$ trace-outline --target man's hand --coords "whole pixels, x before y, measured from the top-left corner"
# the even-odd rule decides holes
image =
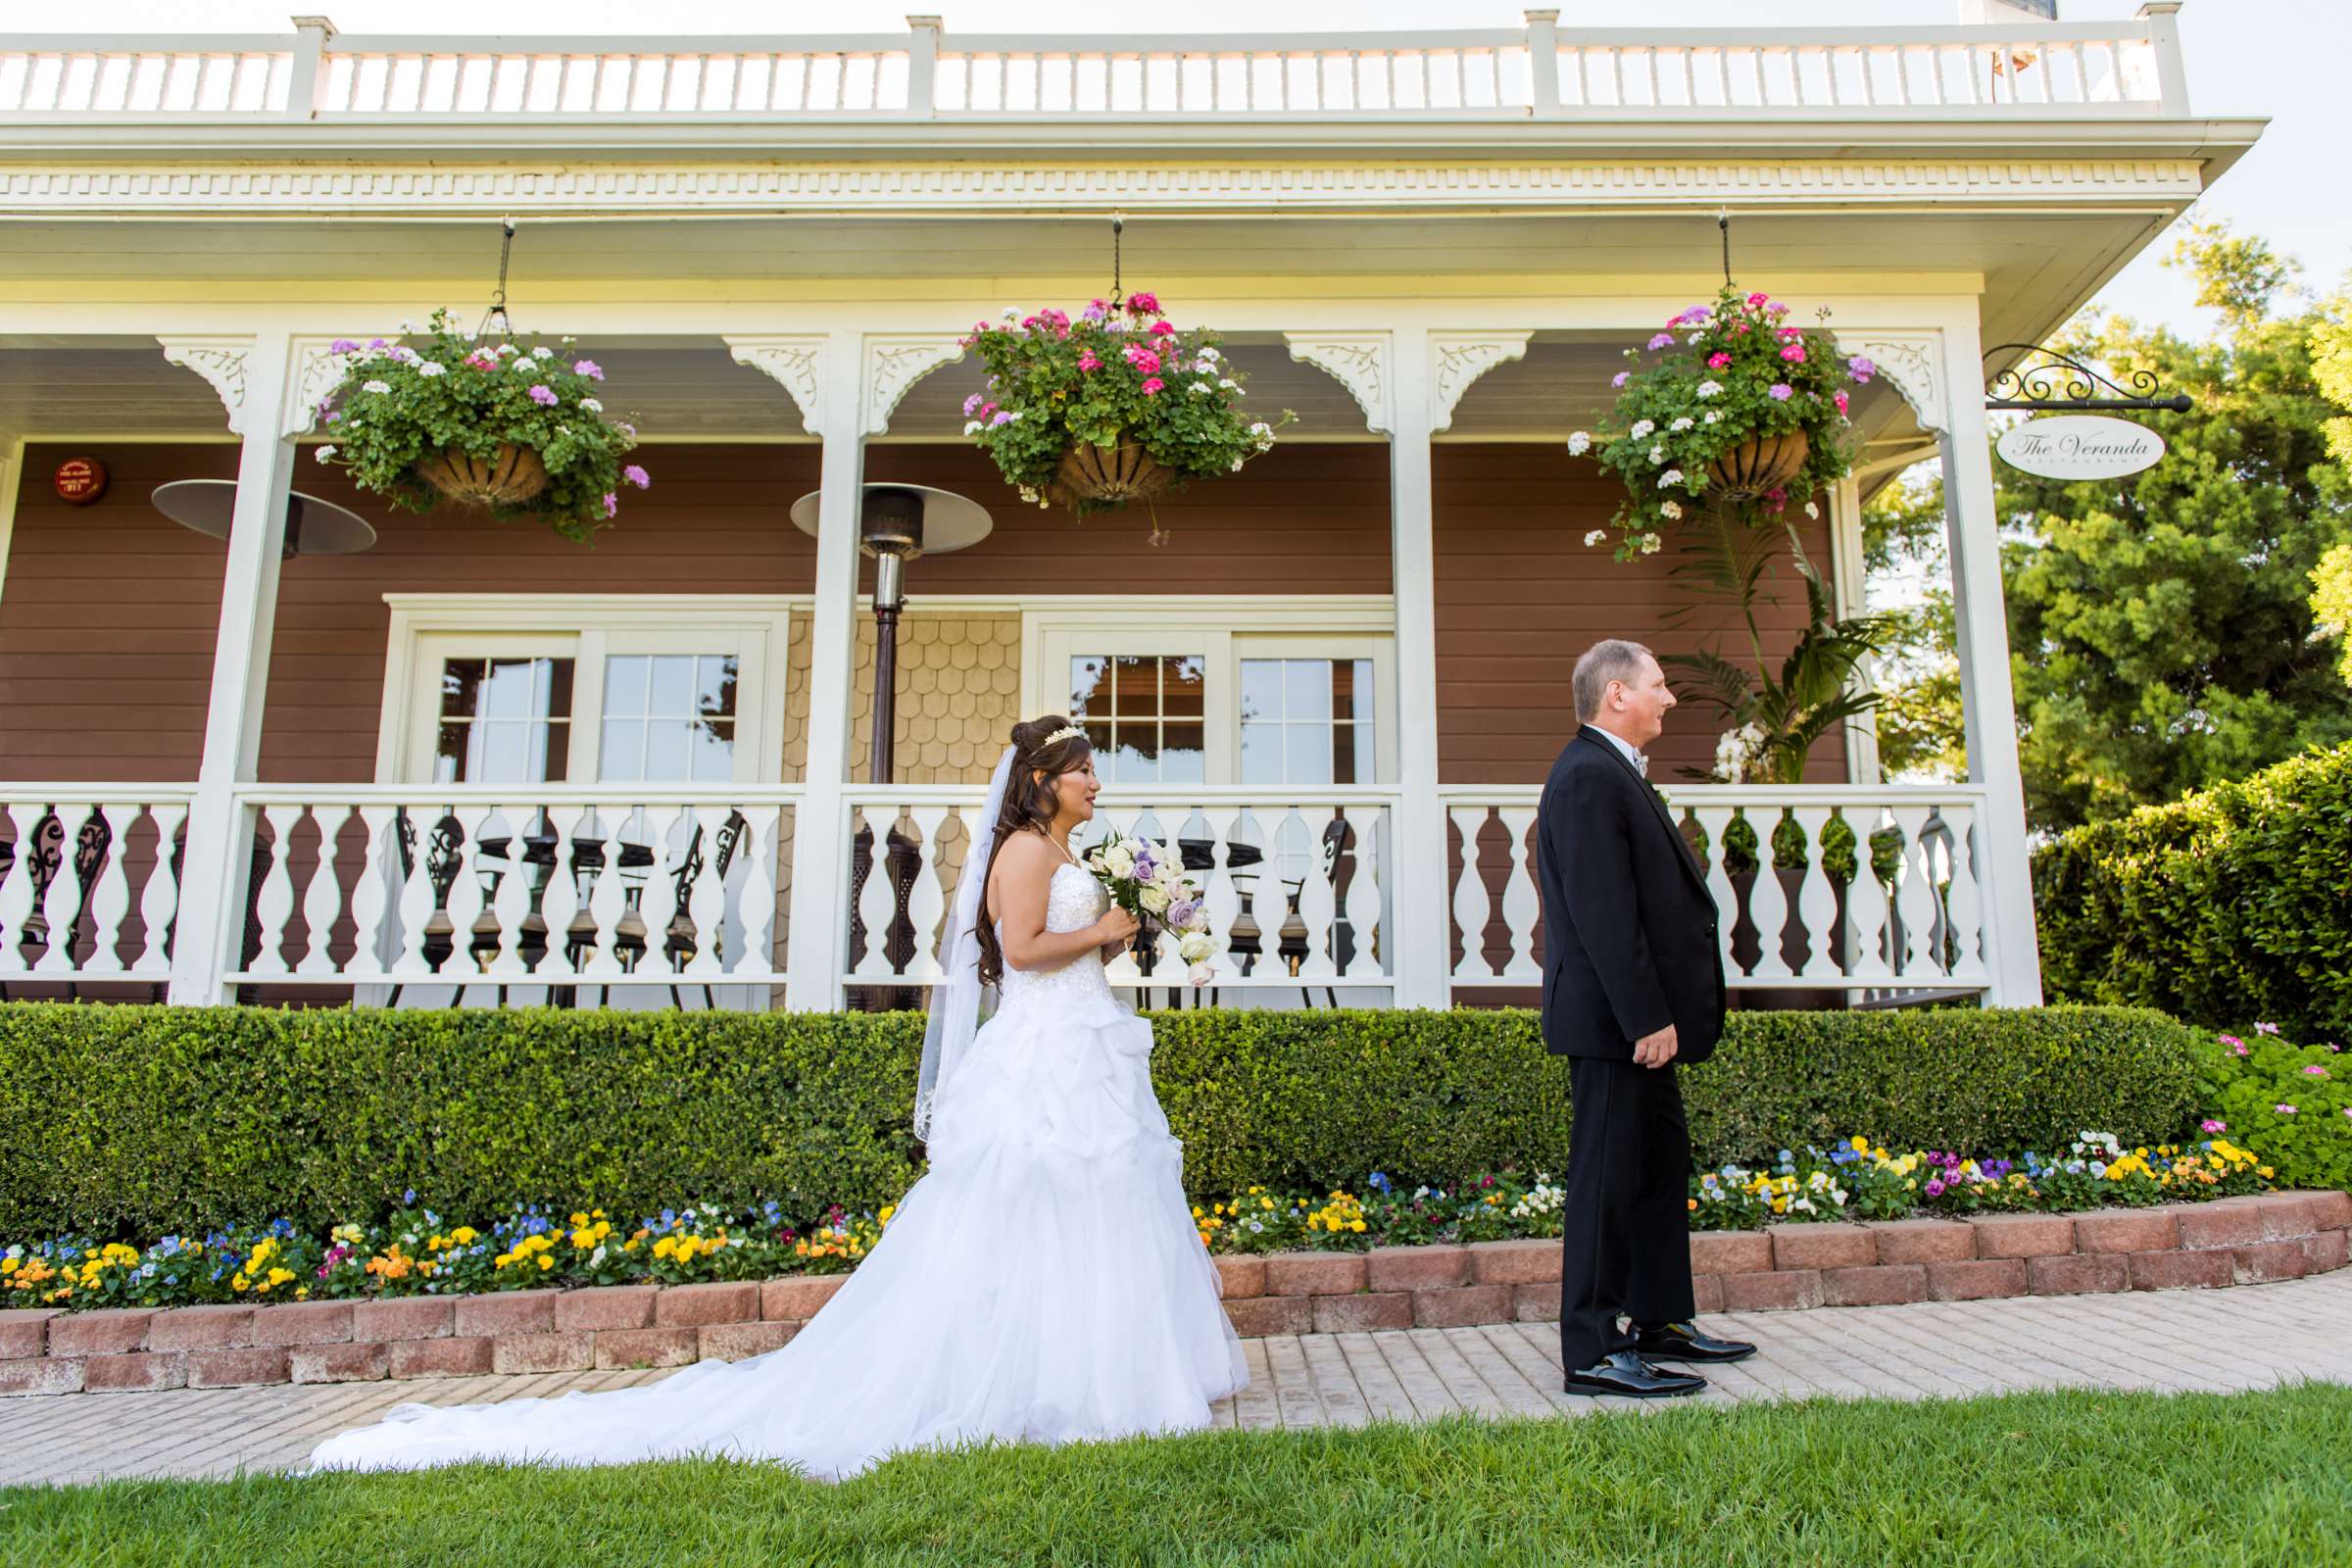
[[[1653,1068],[1665,1065],[1675,1056],[1678,1047],[1678,1038],[1675,1026],[1671,1022],[1662,1029],[1635,1041],[1633,1059],[1637,1064]]]

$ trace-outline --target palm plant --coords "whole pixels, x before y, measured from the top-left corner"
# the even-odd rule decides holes
[[[1806,556],[1792,526],[1782,525],[1795,569],[1805,585],[1807,625],[1775,671],[1766,657],[1756,612],[1766,572],[1780,545],[1770,527],[1757,527],[1729,510],[1718,513],[1677,570],[1738,606],[1748,635],[1752,668],[1712,648],[1665,658],[1662,662],[1690,676],[1693,699],[1724,713],[1729,725],[1713,771],[1690,770],[1693,777],[1728,782],[1801,783],[1813,744],[1838,726],[1878,706],[1882,694],[1856,688],[1854,675],[1862,661],[1886,646],[1898,630],[1898,617],[1885,613],[1838,617],[1828,585]]]

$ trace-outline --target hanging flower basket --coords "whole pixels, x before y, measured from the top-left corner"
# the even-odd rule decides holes
[[[1102,508],[1114,508],[1134,501],[1154,499],[1169,490],[1177,475],[1158,462],[1139,442],[1121,440],[1116,446],[1104,447],[1082,441],[1072,444],[1061,458],[1047,496],[1054,502],[1074,510],[1082,503],[1093,503]]]
[[[601,396],[604,370],[564,341],[561,348],[516,336],[485,337],[459,331],[444,311],[435,313],[426,331],[405,342],[334,343],[345,376],[318,406],[319,426],[330,438],[315,456],[345,468],[357,486],[422,514],[450,503],[486,510],[493,518],[540,520],[564,537],[583,541],[617,515],[622,489],[651,487],[646,468],[626,460],[637,439],[633,424],[606,416]]]
[[[547,489],[549,474],[537,451],[503,442],[490,461],[477,460],[460,448],[448,446],[416,464],[415,474],[450,501],[482,509],[518,507],[534,499]]]
[[[1710,465],[1708,470],[1718,494],[1737,500],[1752,500],[1776,491],[1785,491],[1805,468],[1810,452],[1810,440],[1801,428],[1777,435],[1759,435],[1742,442]]]
[[[1671,526],[1701,510],[1742,509],[1752,521],[1776,522],[1791,503],[1817,514],[1816,496],[1851,469],[1849,410],[1853,387],[1871,382],[1877,368],[1866,358],[1843,356],[1830,333],[1786,324],[1790,308],[1759,292],[1743,294],[1728,285],[1712,305],[1695,305],[1673,318],[1641,349],[1625,350],[1632,367],[1613,377],[1618,396],[1603,430],[1569,437],[1571,455],[1591,454],[1624,482],[1627,494],[1615,516],[1619,559],[1657,552]],[[1605,543],[1611,532],[1597,527],[1585,536],[1589,545]]]
[[[1051,307],[1026,317],[1008,309],[1002,323],[979,322],[964,341],[988,372],[985,387],[965,401],[965,434],[990,455],[1026,502],[1066,508],[1081,517],[1154,499],[1191,480],[1233,473],[1273,445],[1275,429],[1293,416],[1254,421],[1243,408],[1244,378],[1226,363],[1213,334],[1203,329],[1181,331],[1162,316],[1156,296],[1142,290],[1121,300],[1094,300],[1076,319]]]

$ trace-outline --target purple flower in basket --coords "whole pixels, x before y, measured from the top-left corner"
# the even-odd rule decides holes
[[[570,368],[577,374],[596,380],[601,381],[605,378],[601,367],[591,360],[582,359],[575,362]]]
[[[534,385],[529,390],[528,395],[535,404],[544,407],[554,407],[560,402],[558,395],[551,389],[544,385]]]
[[[650,488],[650,473],[640,465],[630,465],[622,468],[622,476],[624,480],[635,487],[642,489]]]

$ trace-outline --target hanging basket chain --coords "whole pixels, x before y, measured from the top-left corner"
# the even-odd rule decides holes
[[[496,320],[499,324],[498,335],[512,337],[514,332],[507,306],[507,292],[512,249],[516,227],[512,218],[502,219],[502,243],[498,279],[492,302],[477,331],[477,336],[490,335],[491,321]]]
[[[1722,250],[1722,260],[1725,285],[1727,289],[1733,287],[1733,276],[1729,229],[1730,216],[1728,208],[1719,210],[1718,221]]]
[[[1110,217],[1113,241],[1113,280],[1109,303],[1113,314],[1121,307],[1123,297],[1121,279],[1121,237],[1123,229],[1123,214],[1115,210]]]

